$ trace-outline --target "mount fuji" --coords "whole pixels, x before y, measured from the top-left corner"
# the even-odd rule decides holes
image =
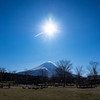
[[[56,71],[55,70],[57,67],[58,66],[54,63],[50,61],[46,62],[32,69],[25,71],[20,72],[17,74],[21,74],[26,75],[24,74],[35,76],[43,76],[52,77],[52,75],[56,75]]]
[[[53,76],[56,76],[57,74],[55,70],[56,70],[57,66],[56,64],[50,61],[48,61],[32,69],[25,71],[19,72],[18,74],[26,75],[37,76],[46,76],[50,78]],[[78,76],[74,74],[73,75],[72,73],[72,77],[75,78]]]

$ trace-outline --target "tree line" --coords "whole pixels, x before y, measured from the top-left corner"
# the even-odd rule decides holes
[[[67,85],[75,85],[75,83],[77,87],[84,87],[82,86],[89,87],[87,86],[91,87],[99,85],[100,81],[99,74],[100,71],[99,66],[99,62],[95,62],[93,61],[89,62],[89,67],[88,65],[87,70],[88,72],[87,77],[83,77],[83,72],[84,74],[83,70],[84,71],[82,66],[79,66],[74,69],[74,70],[76,73],[77,74],[73,76],[72,72],[71,71],[73,68],[71,61],[67,60],[61,60],[56,63],[58,67],[57,67],[55,71],[56,71],[56,76],[53,76],[50,78],[47,77],[42,75],[40,76],[31,76],[27,74],[23,75],[17,74],[16,71],[8,72],[7,72],[5,68],[1,67],[0,68],[0,83],[1,87],[3,85],[1,84],[8,83],[9,87],[12,83],[13,85],[24,84],[33,84],[37,85],[42,84],[53,85],[57,86],[58,85],[62,85],[64,87]]]
[[[97,62],[91,61],[90,63],[89,61],[89,66],[87,68],[88,73],[86,78],[84,78],[82,74],[83,74],[83,67],[81,66],[79,66],[75,68],[76,76],[75,82],[78,87],[79,85],[79,87],[84,85],[85,87],[86,85],[89,86],[90,84],[91,87],[99,85],[100,79],[99,73],[100,71],[99,62]],[[56,70],[57,74],[62,80],[64,84],[64,88],[67,82],[69,82],[70,79],[73,83],[73,81],[71,79],[72,75],[71,70],[73,67],[72,68],[72,63],[70,61],[66,60],[62,60],[58,62],[57,63],[58,68]]]

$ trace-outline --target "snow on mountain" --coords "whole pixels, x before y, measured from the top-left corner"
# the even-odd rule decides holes
[[[47,62],[46,62],[32,69],[26,71],[20,72],[18,73],[21,74],[26,74],[34,76],[46,76],[51,77],[51,76],[56,74],[55,70],[57,67],[57,65],[50,61],[49,61]]]
[[[53,75],[56,76],[57,74],[55,70],[57,67],[58,66],[54,63],[50,61],[49,61],[47,62],[46,62],[36,67],[26,71],[19,72],[18,74],[23,74],[23,75],[27,74],[25,75],[39,76],[43,76],[52,77]],[[78,76],[74,74],[73,75],[72,73],[72,77],[75,78]]]

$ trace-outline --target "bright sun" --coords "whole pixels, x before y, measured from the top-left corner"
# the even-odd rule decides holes
[[[49,22],[45,24],[43,28],[44,33],[49,36],[55,35],[53,34],[57,31],[56,26],[54,23],[50,22]]]
[[[51,19],[50,17],[48,21],[45,21],[47,22],[43,25],[42,26],[42,32],[39,33],[34,36],[37,37],[41,35],[44,35],[48,37],[54,37],[57,32],[58,34],[58,31],[56,23],[51,20]]]

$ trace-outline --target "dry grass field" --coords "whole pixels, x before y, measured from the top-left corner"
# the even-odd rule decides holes
[[[56,87],[41,89],[36,90],[32,89],[23,89],[20,87],[13,87],[9,89],[6,88],[2,89],[0,89],[0,100],[100,100],[100,90],[99,86],[98,88],[85,89],[73,88],[70,88]]]

